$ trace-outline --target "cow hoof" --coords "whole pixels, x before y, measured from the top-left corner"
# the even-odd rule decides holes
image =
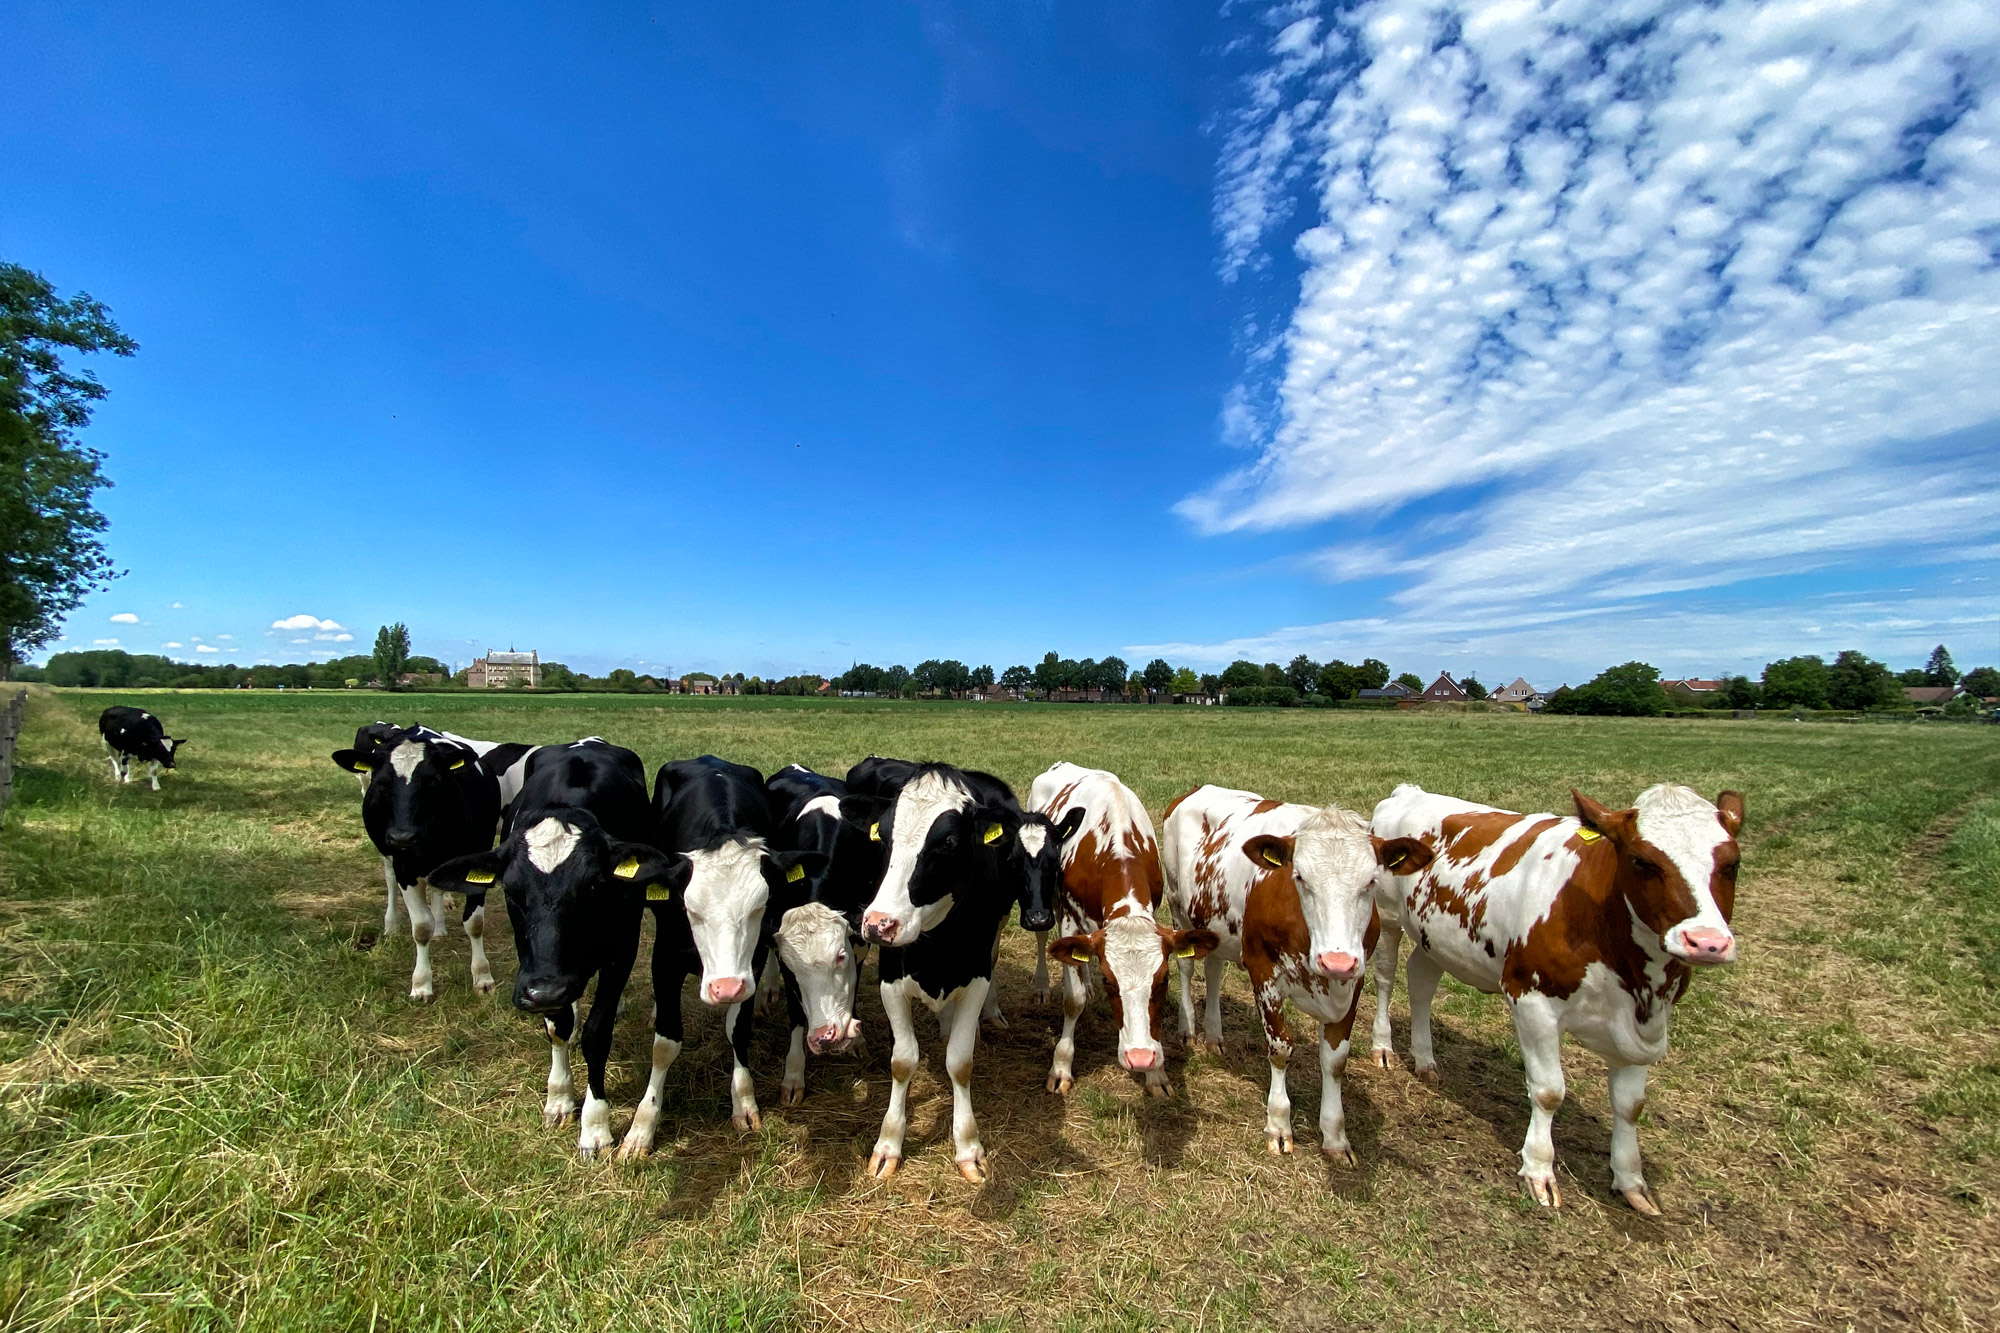
[[[804,1084],[800,1083],[787,1083],[782,1086],[781,1093],[781,1104],[787,1106],[795,1106],[803,1102],[804,1096]]]
[[[1373,1048],[1372,1055],[1373,1063],[1379,1070],[1390,1070],[1393,1066],[1393,1053],[1389,1048]]]
[[[1562,1204],[1560,1193],[1553,1175],[1545,1177],[1523,1175],[1523,1180],[1532,1197],[1542,1206],[1552,1208],[1560,1208]]]
[[[900,1154],[878,1147],[871,1156],[868,1166],[868,1175],[879,1180],[885,1180],[894,1175],[900,1167],[901,1161]]]
[[[732,1120],[736,1128],[740,1131],[755,1131],[761,1129],[761,1117],[758,1111],[754,1108],[739,1112],[732,1116]]]
[[[1322,1153],[1331,1161],[1351,1168],[1358,1167],[1358,1159],[1349,1145],[1336,1146],[1323,1146]]]
[[[1656,1217],[1661,1216],[1662,1212],[1655,1196],[1648,1186],[1643,1183],[1622,1191],[1622,1195],[1631,1207],[1640,1214]]]
[[[618,1149],[618,1160],[622,1162],[642,1159],[648,1157],[653,1149],[649,1138],[644,1138],[628,1133]]]
[[[409,994],[410,1001],[427,1004],[434,1002],[434,989],[430,987],[412,988]]]
[[[1294,1151],[1294,1141],[1290,1131],[1278,1131],[1266,1130],[1266,1151],[1274,1155],[1289,1154]]]
[[[1163,1099],[1172,1098],[1173,1090],[1171,1083],[1165,1079],[1147,1081],[1145,1089],[1148,1096]]]
[[[987,1178],[983,1150],[978,1155],[958,1160],[956,1164],[961,1175],[970,1183],[984,1183]]]
[[[1031,993],[1031,1002],[1036,1008],[1048,1007],[1052,1001],[1052,993],[1047,987],[1039,987]]]
[[[982,1016],[981,1023],[982,1028],[991,1032],[998,1032],[1007,1030],[1009,1025],[1003,1014],[995,1013],[991,1015]]]
[[[497,981],[491,977],[487,977],[473,980],[475,989],[481,996],[491,996],[497,988]]]
[[[545,1128],[552,1129],[560,1127],[568,1122],[575,1112],[575,1105],[552,1102],[545,1104],[543,1112],[543,1123]]]
[[[1046,1082],[1046,1090],[1051,1093],[1059,1095],[1067,1095],[1073,1086],[1073,1080],[1071,1076],[1052,1072]]]
[[[1419,1081],[1432,1088],[1437,1088],[1439,1084],[1439,1075],[1435,1065],[1418,1067],[1414,1072],[1416,1077]]]
[[[1198,1044],[1200,1050],[1213,1057],[1220,1058],[1223,1054],[1223,1044],[1219,1041],[1204,1040]]]

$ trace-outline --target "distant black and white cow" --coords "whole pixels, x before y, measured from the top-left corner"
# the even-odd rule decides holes
[[[859,930],[861,914],[874,895],[885,865],[885,845],[869,839],[863,827],[841,817],[841,800],[849,795],[846,783],[793,764],[771,776],[765,786],[781,849],[819,852],[826,864],[806,878],[808,904],[788,910],[778,929],[777,944],[792,1031],[783,1084],[783,1100],[789,1105],[803,1098],[805,1054],[844,1053],[861,1034],[853,1012],[863,944]],[[834,966],[832,973],[812,967],[813,961],[826,955],[831,944]]]
[[[99,721],[100,732],[109,755],[115,781],[128,784],[131,780],[131,765],[134,760],[150,764],[151,790],[159,790],[158,776],[162,768],[170,770],[176,768],[176,752],[185,740],[167,737],[162,723],[150,713],[133,707],[115,705],[104,709]]]
[[[512,828],[497,848],[457,858],[433,872],[433,881],[470,893],[497,880],[503,887],[520,961],[512,1001],[522,1011],[542,1017],[551,1043],[551,1064],[544,1106],[544,1124],[558,1126],[577,1110],[569,1054],[577,1004],[594,975],[598,984],[580,1042],[587,1074],[578,1148],[589,1157],[613,1143],[604,1077],[620,1000],[635,962],[647,901],[660,903],[687,877],[687,862],[656,849],[642,761],[634,752],[594,739],[540,748],[528,762]],[[657,1083],[640,1115],[658,1115]]]
[[[1019,847],[1022,817],[1010,788],[998,778],[941,764],[924,764],[900,788],[885,812],[875,818],[875,798],[849,796],[842,813],[888,846],[888,862],[880,886],[861,918],[864,937],[883,946],[879,962],[882,999],[894,1036],[890,1101],[869,1165],[870,1175],[885,1179],[900,1167],[907,1125],[907,1092],[919,1055],[911,1005],[919,999],[937,1015],[946,1038],[946,1065],[954,1094],[953,1137],[955,1159],[962,1175],[975,1182],[986,1179],[985,1155],[971,1105],[970,1076],[980,1017],[991,988],[996,934],[1021,895]]]
[[[445,861],[492,847],[500,812],[500,786],[469,745],[418,725],[383,738],[370,760],[354,750],[339,750],[331,756],[336,765],[368,780],[363,795],[363,823],[384,864],[390,902],[385,912],[385,934],[395,926],[394,900],[400,896],[409,914],[416,955],[409,997],[426,1003],[434,997],[434,980],[429,955],[429,943],[443,933],[444,891],[427,877]],[[472,984],[484,995],[496,985],[483,947],[485,888],[475,885],[465,890],[463,925],[470,944]]]

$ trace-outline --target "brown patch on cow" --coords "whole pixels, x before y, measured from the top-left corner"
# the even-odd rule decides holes
[[[1472,860],[1498,841],[1521,821],[1522,816],[1509,812],[1498,811],[1486,813],[1451,815],[1442,820],[1446,859],[1461,864]]]
[[[1251,813],[1257,815],[1265,814],[1282,806],[1283,802],[1275,799],[1265,798],[1258,801]]]
[[[1668,961],[1661,986],[1656,990],[1647,973],[1648,955],[1634,938],[1621,879],[1633,876],[1617,843],[1609,837],[1588,842],[1569,839],[1580,863],[1554,898],[1546,917],[1508,948],[1502,970],[1502,990],[1512,998],[1534,991],[1565,1000],[1581,986],[1587,967],[1594,961],[1610,969],[1633,999],[1638,1020],[1645,1023],[1660,1004],[1673,1004],[1685,990],[1692,970],[1678,959]]]
[[[1558,825],[1561,821],[1553,816],[1535,822],[1514,841],[1504,849],[1494,863],[1490,878],[1497,879],[1510,873],[1516,868],[1535,842],[1542,834]]]
[[[1165,808],[1164,817],[1170,817],[1179,806],[1202,788],[1198,786],[1174,798]]]

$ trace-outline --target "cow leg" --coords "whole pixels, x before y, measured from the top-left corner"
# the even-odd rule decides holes
[[[656,940],[652,964],[652,980],[654,995],[652,1062],[648,1085],[618,1153],[622,1161],[644,1156],[652,1150],[663,1105],[665,1077],[683,1048],[681,994],[686,972],[683,964]]]
[[[907,1098],[908,1086],[917,1066],[919,1051],[911,1008],[910,993],[904,982],[885,982],[880,984],[881,997],[893,1040],[891,1059],[892,1086],[880,1133],[868,1166],[870,1176],[884,1180],[894,1174],[901,1164],[907,1124]]]
[[[790,1033],[789,1043],[781,1086],[781,1104],[789,1106],[801,1103],[804,1097],[807,1020],[796,982],[784,986]]]
[[[157,761],[152,761],[150,767],[150,780],[151,790],[156,791],[160,790],[159,777],[161,766]]]
[[[1179,1007],[1179,1032],[1185,1045],[1191,1048],[1194,1044],[1195,1018],[1193,995],[1194,962],[1192,958],[1177,959],[1180,982]]]
[[[575,1006],[565,1006],[555,1015],[545,1019],[545,1028],[551,1044],[551,1060],[543,1111],[544,1128],[555,1128],[566,1122],[576,1111],[575,1091],[570,1062],[570,1042],[575,1026]]]
[[[484,894],[475,897],[467,895],[464,902],[463,927],[469,943],[471,980],[476,991],[482,995],[491,995],[497,986],[483,942],[485,930]]]
[[[725,1015],[724,1026],[733,1053],[733,1066],[731,1079],[732,1121],[738,1130],[751,1131],[761,1129],[761,1118],[754,1093],[754,1080],[747,1065],[753,1020],[743,1004],[729,1006]]]
[[[429,896],[425,885],[420,881],[418,885],[403,887],[401,891],[410,921],[415,954],[410,993],[411,1000],[429,1003],[434,997],[434,979],[430,956],[430,943],[437,927],[429,908]]]
[[[1000,949],[1000,940],[1004,924],[996,930],[989,967],[989,982],[985,998],[981,1007],[981,1021],[1003,1029],[1008,1026],[999,1006],[997,984],[993,984],[991,978],[997,975],[997,966]]]
[[[1048,1005],[1052,997],[1048,967],[1047,942],[1049,931],[1036,931],[1037,962],[1034,979],[1033,1003],[1038,1006]]]
[[[1376,997],[1373,1028],[1372,1059],[1379,1068],[1388,1069],[1393,1066],[1393,1041],[1391,1017],[1391,1005],[1400,953],[1401,933],[1400,922],[1386,916],[1380,918],[1380,935],[1373,961]]]
[[[1320,1124],[1323,1154],[1350,1167],[1359,1165],[1347,1138],[1344,1116],[1342,1075],[1350,1054],[1353,1013],[1351,1009],[1346,1022],[1324,1024],[1320,1041],[1320,1056],[1322,1079]],[[1360,986],[1358,979],[1355,984],[1357,1005]]]
[[[1205,985],[1204,1048],[1214,1055],[1220,1055],[1223,1047],[1221,1012],[1221,1000],[1224,960],[1212,953],[1204,961]]]
[[[946,1067],[952,1084],[954,1105],[952,1129],[956,1163],[961,1174],[969,1181],[982,1184],[987,1178],[985,1158],[972,1106],[970,1081],[974,1052],[979,1031],[978,1016],[986,999],[981,990],[990,990],[992,982],[987,978],[976,978],[967,985],[965,998],[956,1011],[947,1042]]]
[[[1661,1215],[1658,1201],[1645,1181],[1638,1139],[1638,1120],[1644,1106],[1648,1067],[1642,1064],[1610,1067],[1610,1090],[1614,1119],[1611,1136],[1611,1158],[1613,1185],[1636,1211],[1653,1216]]]
[[[1411,1041],[1415,1075],[1421,1080],[1435,1086],[1438,1080],[1433,1043],[1431,1013],[1432,1003],[1442,972],[1441,966],[1420,946],[1412,950],[1406,969],[1411,1012]]]
[[[1290,1116],[1292,1109],[1287,1086],[1287,1072],[1291,1047],[1284,1019],[1283,998],[1265,986],[1257,986],[1253,977],[1253,988],[1258,992],[1270,1066],[1270,1084],[1267,1096],[1265,1138],[1267,1151],[1276,1154],[1289,1154],[1295,1148]]]
[[[1566,1088],[1560,1060],[1561,1027],[1555,1003],[1537,993],[1530,993],[1513,1002],[1512,1008],[1518,1043],[1521,1049],[1531,1103],[1531,1118],[1521,1153],[1520,1174],[1536,1201],[1544,1206],[1560,1207],[1561,1199],[1554,1171],[1555,1161],[1552,1133],[1554,1116],[1565,1096]],[[1415,985],[1413,956],[1412,990]]]
[[[600,970],[589,1015],[584,1024],[580,1044],[586,1063],[587,1085],[580,1121],[578,1153],[588,1159],[613,1145],[614,1139],[610,1126],[610,1110],[605,1090],[605,1072],[613,1037],[618,1006],[631,969],[632,959],[628,956],[621,960],[615,958]]]
[[[779,973],[780,962],[774,949],[762,970],[755,996],[754,1015],[760,1017],[772,1009],[780,998],[781,984]]]
[[[1088,996],[1078,968],[1064,966],[1062,970],[1063,1016],[1063,1030],[1055,1049],[1050,1073],[1046,1083],[1047,1092],[1066,1095],[1074,1084],[1073,1062],[1077,1021],[1087,1002]]]
[[[383,867],[386,890],[385,911],[382,938],[386,939],[395,932],[398,922],[398,910],[397,906],[399,891],[391,858],[383,856]]]

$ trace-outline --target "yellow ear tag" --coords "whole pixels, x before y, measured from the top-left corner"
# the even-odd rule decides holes
[[[1579,828],[1577,836],[1586,843],[1592,843],[1601,839],[1603,835],[1597,831],[1589,828]]]
[[[879,842],[881,840],[880,835],[880,826],[878,821],[869,825],[868,836],[871,841]]]
[[[1275,852],[1267,848],[1263,854],[1263,858],[1269,864],[1273,866],[1282,868],[1286,862]]]
[[[462,758],[451,764],[451,769],[455,771],[463,767],[466,761]]]
[[[669,900],[671,896],[671,890],[669,886],[662,884],[654,883],[647,886],[645,892],[647,901],[662,901]]]
[[[1196,951],[1193,946],[1186,946],[1174,951],[1174,956],[1178,958],[1190,958],[1194,957]]]
[[[988,845],[995,843],[1000,840],[1004,832],[1002,825],[996,822],[988,825],[983,834],[983,842]]]
[[[806,871],[802,865],[795,864],[786,871],[786,882],[797,882],[806,878]]]
[[[1398,853],[1391,859],[1383,863],[1385,869],[1393,871],[1407,859],[1406,853]]]
[[[354,762],[353,768],[363,772],[372,772],[374,765],[358,760]]]
[[[639,871],[639,860],[635,857],[629,857],[614,868],[614,875],[623,879],[634,879]]]
[[[1074,951],[1071,956],[1071,961],[1075,963],[1086,963],[1094,960],[1093,955],[1079,951]]]
[[[467,872],[464,877],[465,882],[476,884],[489,884],[494,882],[495,876],[492,871],[475,869]]]

